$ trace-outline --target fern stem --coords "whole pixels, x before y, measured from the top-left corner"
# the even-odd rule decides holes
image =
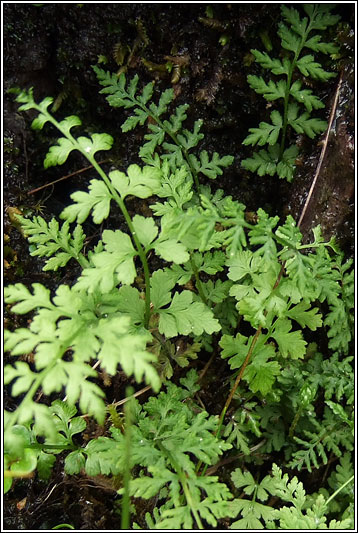
[[[296,51],[293,59],[290,66],[289,71],[287,75],[287,81],[285,90],[284,103],[284,113],[282,131],[281,141],[280,148],[279,160],[283,159],[282,158],[285,147],[285,143],[288,123],[288,108],[290,92],[293,73],[296,67],[297,61],[306,42],[309,34],[311,30],[312,19],[308,24],[305,32],[301,39],[300,45]],[[311,17],[314,18],[314,15]]]
[[[131,476],[130,468],[131,442],[131,431],[132,419],[131,400],[124,406],[125,418],[125,452],[124,464],[125,466],[123,476],[123,497],[122,502],[121,525],[121,530],[129,530],[130,514],[130,492],[129,488]],[[132,387],[128,387],[126,391],[126,397],[132,396],[134,391]]]
[[[329,497],[325,503],[326,503],[326,506],[328,506],[329,502],[335,498],[342,489],[346,487],[349,483],[353,481],[354,477],[354,475],[353,475],[342,485]]]
[[[70,133],[61,127],[60,123],[55,119],[52,116],[47,110],[45,112],[39,105],[34,104],[34,108],[46,116],[46,117],[65,137],[69,139],[74,146],[92,165],[103,180],[108,188],[113,198],[119,206],[125,219],[132,236],[134,243],[142,264],[145,278],[145,326],[148,330],[150,315],[150,275],[149,268],[145,252],[137,236],[130,216],[122,199],[115,189],[112,185],[110,180],[107,175],[102,169],[95,159],[94,155],[87,153]]]
[[[124,202],[112,185],[108,177],[96,161],[93,156],[87,154],[81,150],[81,151],[93,165],[107,186],[112,196],[120,208],[130,232],[142,264],[145,281],[145,321],[144,319],[146,330],[149,326],[150,312],[150,305],[151,301],[150,294],[150,273],[146,254],[137,236],[130,216]]]
[[[192,500],[186,477],[184,472],[182,468],[181,468],[173,457],[171,453],[167,450],[165,446],[158,441],[158,445],[161,450],[169,459],[180,480],[183,490],[187,502],[195,519],[197,525],[199,529],[204,529],[204,528],[199,515]]]
[[[301,405],[296,413],[291,425],[289,429],[289,437],[292,438],[293,438],[296,426],[301,416],[303,410],[303,406]]]
[[[255,334],[252,340],[249,350],[238,375],[227,399],[219,418],[219,424],[215,436],[219,439],[224,418],[230,404],[240,382],[247,365],[248,364],[252,354],[257,341],[261,333],[262,326],[260,325]],[[201,475],[204,475],[209,465],[205,465]],[[199,471],[200,465],[197,470]]]
[[[89,262],[85,256],[81,253],[75,255],[71,254],[73,258],[77,261],[82,268],[82,269],[90,267],[89,266]],[[71,253],[70,250],[69,253]]]
[[[261,333],[262,326],[260,325],[255,334],[253,338],[249,349],[245,359],[241,367],[238,375],[227,399],[224,407],[221,413],[219,420],[219,426],[217,431],[216,436],[219,437],[224,418],[230,404],[240,382],[244,372],[251,357],[258,339]]]
[[[181,150],[183,156],[186,161],[193,179],[197,193],[201,192],[200,191],[200,185],[197,174],[191,163],[187,150],[183,147],[177,138],[176,135],[171,132],[166,128],[164,124],[157,115],[153,114],[145,105],[138,101],[134,98],[131,100],[142,109],[149,116],[159,125]]]
[[[196,522],[199,529],[204,529],[204,528],[197,510],[196,510],[192,501],[190,492],[188,488],[184,475],[182,473],[181,477],[184,477],[182,481],[183,490],[188,504],[190,507]]]
[[[64,445],[58,444],[53,444],[43,443],[45,444],[38,443],[34,443],[32,444],[26,445],[27,448],[41,450],[49,450],[54,449],[59,450],[57,449],[66,450],[77,450],[79,447],[74,444],[62,444]]]
[[[190,254],[190,263],[194,273],[196,285],[199,295],[201,299],[205,305],[208,305],[208,302],[203,290],[202,284],[200,279],[198,270],[195,264],[195,262],[192,256],[192,254]]]

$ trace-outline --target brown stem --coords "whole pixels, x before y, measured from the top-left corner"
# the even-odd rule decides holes
[[[234,384],[234,385],[227,399],[224,407],[220,416],[220,421],[218,430],[216,435],[220,435],[219,434],[224,417],[231,402],[237,388],[240,382],[247,365],[252,355],[255,345],[262,330],[261,324],[256,331],[251,343],[249,350]],[[285,262],[284,262],[278,275],[272,290],[275,290],[278,286],[284,272]],[[265,310],[264,315],[266,316],[267,312]]]
[[[258,339],[262,329],[262,326],[260,325],[255,334],[252,340],[249,350],[245,359],[242,365],[239,373],[236,379],[233,387],[230,392],[220,416],[219,426],[217,432],[217,436],[219,436],[223,420],[237,388],[240,382],[244,372],[253,352],[255,345]]]

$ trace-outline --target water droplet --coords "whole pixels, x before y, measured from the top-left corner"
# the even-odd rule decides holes
[[[89,146],[88,147],[87,146],[85,150],[88,154],[91,150],[91,147]]]

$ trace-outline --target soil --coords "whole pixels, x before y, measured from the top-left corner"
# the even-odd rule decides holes
[[[48,220],[58,215],[69,202],[71,192],[85,187],[94,174],[89,170],[33,193],[35,189],[87,166],[81,155],[72,155],[64,165],[44,171],[42,163],[50,143],[56,139],[56,133],[48,127],[38,133],[30,130],[31,112],[19,114],[13,96],[7,92],[11,87],[33,88],[36,101],[50,95],[54,96],[57,116],[80,115],[85,133],[107,132],[116,139],[111,161],[102,164],[105,169],[114,163],[121,169],[141,160],[137,157],[145,130],[121,134],[119,126],[126,118],[125,111],[109,108],[91,66],[102,60],[105,69],[117,71],[123,50],[130,50],[127,72],[129,77],[137,73],[143,85],[154,79],[157,93],[173,85],[177,104],[189,103],[188,124],[199,118],[203,118],[205,139],[201,148],[222,155],[233,154],[234,162],[219,181],[210,183],[246,205],[250,213],[260,207],[283,218],[290,213],[298,220],[314,175],[321,149],[319,142],[302,141],[302,158],[293,184],[267,176],[261,178],[243,170],[239,164],[251,151],[241,144],[250,127],[255,127],[267,114],[267,102],[248,87],[246,78],[248,73],[260,72],[255,64],[247,65],[250,48],[263,49],[262,31],[266,29],[275,48],[280,48],[275,29],[280,17],[280,4],[231,3],[211,4],[212,18],[205,4],[67,3],[21,4],[4,4],[4,185],[5,283],[42,283],[51,289],[76,279],[78,273],[73,267],[54,276],[42,271],[43,262],[29,255],[28,244],[16,227],[12,214],[18,210],[24,214],[41,214]],[[336,116],[330,136],[326,159],[301,229],[309,239],[311,227],[319,223],[326,238],[336,235],[341,248],[349,255],[354,255],[354,92],[353,50],[354,5],[341,3],[336,8],[343,19],[337,37],[342,44],[339,65],[343,78]],[[6,530],[28,529],[49,529],[61,523],[71,523],[77,529],[120,530],[120,518],[116,511],[117,493],[104,480],[64,475],[60,456],[49,482],[43,483],[36,478],[18,481],[5,498],[4,524]],[[327,105],[320,115],[327,120],[337,86],[337,78],[326,84],[318,84],[313,90]],[[186,58],[179,74],[165,70],[166,56]],[[119,375],[106,390],[109,396],[124,388],[123,378]],[[226,372],[221,362],[211,370],[213,377]],[[205,397],[208,405],[218,404],[213,392],[211,398]],[[208,355],[198,360],[198,368],[204,368]],[[5,318],[13,327],[15,318],[11,315]],[[108,225],[119,222],[114,218],[107,221]],[[207,394],[216,387],[207,386]],[[95,230],[88,228],[95,240]]]

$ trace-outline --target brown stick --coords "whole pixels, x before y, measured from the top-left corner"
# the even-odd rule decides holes
[[[34,193],[39,191],[47,187],[55,184],[61,181],[88,170],[94,167],[91,165],[89,166],[81,169],[62,177],[56,180],[39,187],[27,192],[28,195],[34,194]],[[98,164],[102,164],[110,160],[106,159],[99,162]]]
[[[313,180],[305,203],[298,222],[296,227],[300,227],[301,224],[306,212],[312,196],[322,165],[325,155],[328,142],[328,139],[335,114],[339,95],[342,82],[343,72],[341,70],[340,78],[337,87],[330,116],[326,134],[323,144],[319,160]]]

